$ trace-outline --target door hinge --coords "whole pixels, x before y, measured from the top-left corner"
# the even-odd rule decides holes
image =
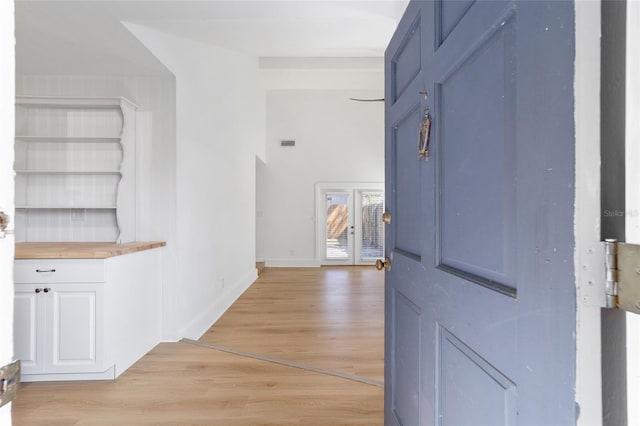
[[[606,308],[618,308],[630,312],[640,314],[640,245],[619,242],[613,239],[607,239],[605,242],[605,261],[606,279],[605,283],[606,303]]]
[[[10,402],[15,398],[20,380],[20,361],[18,360],[0,368],[0,407],[1,407]]]

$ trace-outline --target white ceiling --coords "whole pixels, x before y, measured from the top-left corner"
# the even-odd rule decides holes
[[[17,69],[20,74],[71,74],[108,75],[135,74],[152,75],[169,73],[165,68],[121,23],[132,22],[193,40],[239,51],[259,57],[382,57],[386,46],[409,0],[365,0],[361,1],[341,0],[337,1],[321,0],[258,1],[176,0],[16,0]]]

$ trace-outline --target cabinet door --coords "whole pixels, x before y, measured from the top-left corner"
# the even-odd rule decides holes
[[[76,373],[99,372],[104,371],[103,320],[103,301],[103,284],[52,284],[47,287],[49,290],[46,296],[47,302],[47,336],[49,352],[47,356],[47,364],[46,368],[48,373]]]
[[[15,357],[21,360],[22,374],[36,374],[44,372],[45,342],[45,300],[42,285],[30,284],[15,284],[14,311],[14,343]]]

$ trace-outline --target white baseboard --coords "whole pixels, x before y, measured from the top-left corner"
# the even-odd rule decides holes
[[[115,366],[111,366],[106,371],[98,373],[67,373],[45,374],[21,374],[20,381],[24,382],[61,381],[76,381],[99,380],[113,380],[116,378],[115,371]]]
[[[256,269],[252,269],[235,285],[230,287],[230,290],[221,296],[211,308],[193,320],[190,324],[183,328],[179,334],[184,338],[188,338],[196,340],[200,338],[254,282],[257,278]]]
[[[320,262],[315,259],[265,259],[265,267],[320,267]]]

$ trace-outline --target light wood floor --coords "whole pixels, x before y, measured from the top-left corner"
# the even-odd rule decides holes
[[[141,425],[145,424],[188,425],[383,425],[383,388],[373,385],[181,342],[160,344],[118,379],[110,382],[24,383],[13,406],[13,425]],[[337,371],[379,381],[383,379],[383,274],[371,268],[267,269],[256,282],[200,340],[204,345],[221,345],[238,350]]]

